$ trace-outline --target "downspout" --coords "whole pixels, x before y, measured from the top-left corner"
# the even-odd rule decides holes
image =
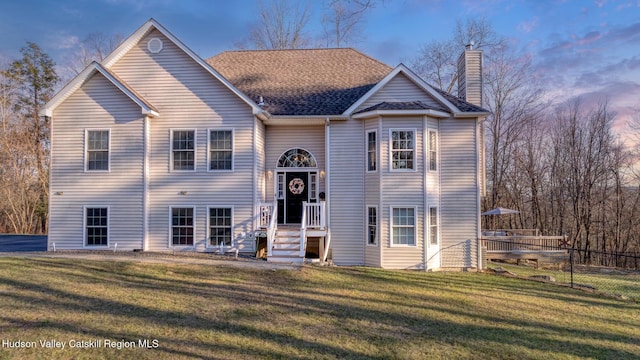
[[[480,127],[482,126],[478,117],[476,124],[476,149],[477,153],[476,172],[477,201],[476,237],[477,249],[477,270],[479,273],[482,269],[482,253],[480,237],[481,235],[481,217],[480,213],[481,207],[481,175],[480,163],[483,152],[481,148],[483,141],[479,140],[480,134],[481,134]]]
[[[49,185],[48,194],[47,232],[49,235],[51,231],[51,220],[53,195],[51,190],[52,186],[53,161],[50,160],[54,158],[54,146],[52,146],[54,139],[54,130],[53,126],[52,117],[49,117],[48,122],[50,124],[49,133],[49,137],[50,151],[49,156],[50,162],[48,176],[48,183]],[[51,244],[49,240],[52,237],[48,236],[47,239],[47,251],[51,251]],[[3,122],[3,126],[6,124]],[[83,216],[87,216],[84,213]],[[55,252],[55,245],[54,250]]]
[[[149,175],[149,151],[150,129],[150,125],[149,116],[145,116],[143,122],[143,154],[144,152],[143,161],[143,228],[142,251],[149,251]]]
[[[327,259],[331,242],[331,213],[330,176],[331,162],[330,139],[331,134],[330,127],[330,119],[327,117],[325,120],[325,175],[325,190],[326,212],[326,223],[327,233],[325,241],[325,249],[322,261],[324,263]]]
[[[252,141],[253,158],[252,179],[252,199],[253,207],[252,226],[251,230],[252,232],[257,229],[257,219],[260,213],[259,204],[257,197],[257,189],[258,183],[257,179],[258,169],[258,165],[256,161],[259,157],[257,153],[257,149],[256,145],[257,141],[257,123],[259,120],[254,116],[253,126]],[[257,247],[255,240],[253,243],[254,247]],[[253,251],[256,252],[258,248],[254,248]]]
[[[428,238],[429,234],[427,222],[429,218],[428,216],[430,204],[428,202],[428,166],[429,166],[427,154],[427,141],[430,141],[427,129],[427,117],[423,115],[423,149],[422,153],[423,161],[423,178],[424,182],[423,187],[423,235],[423,261],[424,271],[428,271],[428,246],[429,240]]]
[[[383,263],[384,259],[383,254],[384,247],[383,245],[382,238],[383,234],[389,234],[389,232],[383,232],[382,228],[384,221],[383,194],[383,173],[382,158],[383,160],[382,151],[383,142],[382,123],[382,116],[378,116],[378,130],[377,149],[378,153],[376,154],[378,162],[378,177],[379,175],[378,183],[379,187],[378,192],[378,208],[377,213],[378,237],[379,255],[380,267],[383,268]]]

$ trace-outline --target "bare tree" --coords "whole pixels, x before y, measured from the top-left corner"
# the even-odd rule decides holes
[[[305,27],[307,26],[310,16],[309,5],[309,1],[279,0],[271,0],[267,5],[262,1],[259,2],[260,14],[260,22],[251,32],[249,38],[244,42],[249,44],[246,46],[242,43],[236,45],[242,48],[247,47],[258,49],[293,49],[306,47],[310,44],[310,40],[305,33]]]
[[[31,224],[30,231],[35,232],[46,231],[49,169],[49,126],[48,119],[39,117],[40,107],[51,98],[58,78],[53,60],[35,43],[28,42],[21,50],[22,58],[13,62],[5,73],[17,86],[13,105],[11,130],[3,131],[2,147],[3,175],[3,193],[6,203],[11,204],[9,218],[19,216],[23,219],[32,219],[23,212],[30,213],[32,208],[31,195],[38,199],[35,209],[38,222]],[[12,220],[16,231],[25,231],[23,225],[14,225],[22,222]],[[23,189],[28,189],[28,197],[24,194]],[[16,211],[22,212],[16,215]]]
[[[531,59],[527,57],[519,57],[504,47],[495,47],[490,50],[490,55],[492,59],[485,68],[484,106],[491,112],[485,123],[488,152],[488,166],[490,182],[490,195],[487,206],[492,207],[501,206],[502,198],[505,194],[506,182],[505,178],[513,168],[514,154],[522,141],[523,129],[531,126],[539,120],[543,109],[542,94],[532,71]],[[520,166],[525,164],[528,169],[535,165],[526,159],[534,154],[523,153]],[[529,183],[533,182],[532,186],[537,186],[535,176],[532,172],[529,177]]]
[[[597,217],[599,203],[607,191],[607,185],[610,180],[614,151],[616,144],[611,129],[614,114],[610,112],[605,102],[590,110],[577,100],[560,109],[555,116],[555,123],[553,135],[553,142],[558,144],[554,157],[562,159],[559,166],[564,168],[562,172],[564,178],[558,181],[564,184],[568,211],[572,219],[571,233],[573,242],[578,249],[582,250],[583,260],[588,261],[591,255],[592,243],[597,236],[594,227]]]
[[[91,33],[80,43],[78,49],[70,55],[66,62],[66,70],[73,76],[78,74],[93,61],[101,62],[105,58],[122,43],[124,37],[119,34],[109,36],[102,33]]]
[[[0,65],[1,66],[0,71],[0,123],[0,135],[6,133],[8,126],[9,126],[14,113],[13,108],[16,102],[19,85],[14,77],[10,75],[7,69],[9,65],[5,66]]]
[[[339,48],[345,46],[354,42],[360,33],[359,25],[363,23],[366,13],[376,5],[376,1],[372,0],[330,0],[328,3],[328,9],[322,19],[322,23],[324,30],[326,39],[327,47],[333,46]]]
[[[0,154],[0,161],[2,167],[0,181],[0,196],[3,200],[0,206],[1,223],[5,227],[4,231],[16,233],[30,233],[43,232],[43,211],[46,216],[46,208],[43,208],[43,197],[41,180],[39,174],[34,170],[38,168],[38,156],[39,150],[36,146],[30,133],[30,127],[23,124],[15,124],[1,137]]]
[[[419,52],[419,54],[412,62],[412,67],[423,79],[442,90],[452,93],[457,85],[457,59],[461,51],[469,44],[473,44],[473,49],[479,49],[490,50],[495,48],[504,46],[505,40],[494,31],[491,23],[484,19],[468,19],[465,21],[457,21],[456,27],[451,38],[441,41],[432,41],[423,45]],[[486,60],[490,61],[490,57]]]

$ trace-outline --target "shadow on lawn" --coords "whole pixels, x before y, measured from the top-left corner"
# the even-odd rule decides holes
[[[176,296],[185,301],[202,298],[208,304],[195,304],[191,312],[165,310],[112,298],[92,296],[68,290],[62,285],[41,283],[35,276],[20,280],[1,275],[0,284],[18,290],[0,292],[0,298],[10,298],[21,303],[45,307],[53,312],[67,312],[80,315],[88,313],[127,318],[147,324],[146,328],[168,326],[179,333],[213,333],[218,337],[234,336],[241,340],[219,342],[209,336],[176,338],[165,334],[125,331],[106,331],[97,324],[68,323],[49,319],[27,320],[4,313],[0,319],[17,327],[53,329],[94,338],[125,339],[156,338],[163,345],[155,351],[168,355],[204,358],[237,357],[262,357],[277,358],[294,357],[377,358],[400,357],[408,341],[419,348],[422,341],[464,347],[468,354],[484,354],[501,344],[580,357],[589,357],[603,352],[603,348],[583,343],[585,339],[603,340],[614,345],[606,351],[606,358],[631,358],[639,355],[614,348],[619,343],[634,344],[634,339],[597,331],[563,327],[502,314],[480,314],[473,309],[473,302],[453,302],[436,294],[444,291],[468,295],[464,288],[484,282],[487,287],[496,288],[496,282],[487,280],[482,276],[439,275],[409,272],[400,277],[389,271],[351,268],[337,269],[310,269],[299,272],[241,270],[226,268],[169,266],[37,259],[22,261],[24,272],[58,272],[71,284],[102,284],[108,287],[123,287],[149,292],[149,296],[163,297]],[[523,282],[518,284],[522,292],[532,296],[567,301],[580,301],[589,306],[610,306],[608,301],[599,302],[592,296],[555,291],[539,285]],[[332,325],[325,329],[312,324],[305,328],[304,318],[324,319]],[[291,328],[275,328],[269,324],[269,316],[289,318],[284,324]],[[353,350],[353,340],[345,340],[355,332],[366,350]],[[241,309],[217,311],[217,305],[224,309],[231,304],[243,304]],[[304,271],[321,272],[320,276],[308,276]],[[575,342],[560,341],[556,338],[574,338]],[[514,288],[499,282],[506,292]],[[322,281],[324,274],[335,281]],[[421,292],[422,287],[434,292]]]

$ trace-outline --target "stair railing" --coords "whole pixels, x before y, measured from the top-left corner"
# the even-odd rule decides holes
[[[277,213],[278,209],[275,203],[271,208],[272,210],[270,215],[269,224],[267,228],[267,257],[271,257],[273,253],[273,245],[277,229],[277,221],[278,215]]]
[[[307,238],[306,234],[307,228],[308,208],[308,204],[305,200],[303,203],[303,208],[301,224],[300,239],[300,258],[304,258],[306,254],[306,238]]]

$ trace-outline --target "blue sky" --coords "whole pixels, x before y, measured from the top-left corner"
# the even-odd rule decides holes
[[[363,26],[363,36],[356,48],[392,66],[402,62],[410,64],[422,45],[431,40],[440,40],[449,37],[456,21],[472,17],[482,17],[491,22],[497,33],[509,39],[512,45],[532,56],[536,68],[546,79],[549,93],[558,98],[581,95],[590,100],[608,98],[619,114],[619,123],[627,119],[640,105],[640,0],[385,0],[369,14]],[[37,42],[60,66],[83,38],[95,32],[128,36],[152,16],[203,58],[234,48],[234,44],[246,37],[250,28],[258,23],[258,0],[18,0],[0,0],[0,62],[17,58],[26,41]],[[308,29],[310,33],[321,33],[320,19],[322,12],[321,0],[313,1],[312,16]]]

